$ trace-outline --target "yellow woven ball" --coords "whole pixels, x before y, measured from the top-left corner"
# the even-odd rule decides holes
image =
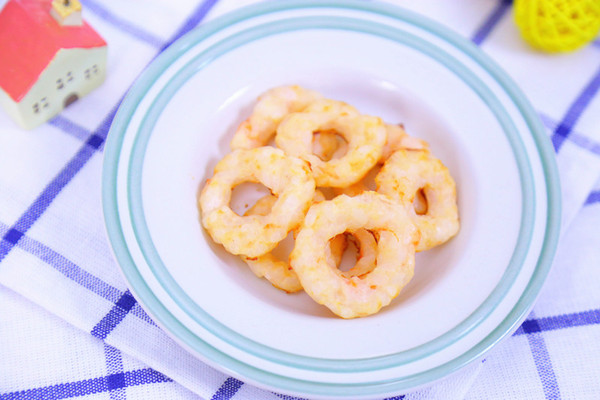
[[[524,39],[535,48],[550,52],[562,52],[574,50],[586,44],[594,39],[600,30],[600,0],[514,0],[514,14],[516,23]]]

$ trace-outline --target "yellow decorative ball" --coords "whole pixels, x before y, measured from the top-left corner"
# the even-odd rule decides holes
[[[594,39],[600,30],[600,0],[514,0],[514,15],[516,23],[524,39],[535,48],[550,52],[564,52],[574,50],[586,44]]]

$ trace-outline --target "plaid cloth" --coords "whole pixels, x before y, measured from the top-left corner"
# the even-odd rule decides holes
[[[204,21],[254,1],[212,0],[145,1],[83,0],[85,17],[109,43],[109,72],[105,84],[38,129],[22,132],[1,112],[0,119],[0,399],[53,399],[78,397],[94,399],[196,399],[292,399],[257,388],[208,367],[179,347],[148,317],[127,288],[112,257],[104,231],[100,200],[103,143],[120,102],[130,85],[148,63],[177,38]],[[394,2],[440,21],[471,40],[491,56],[518,82],[537,110],[555,147],[563,188],[563,230],[555,265],[531,315],[514,335],[493,349],[484,360],[424,389],[395,397],[399,399],[600,399],[600,255],[597,239],[600,209],[600,41],[567,55],[548,55],[533,51],[520,39],[512,18],[510,1],[486,0],[463,0],[458,3],[423,0]]]

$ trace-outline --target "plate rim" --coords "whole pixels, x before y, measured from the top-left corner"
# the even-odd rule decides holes
[[[489,59],[485,59],[471,43],[440,25],[430,26],[436,24],[419,15],[388,4],[365,3],[338,1],[296,0],[278,4],[267,3],[249,6],[217,19],[205,25],[205,29],[200,28],[195,32],[189,33],[164,52],[138,79],[124,100],[111,128],[112,132],[118,131],[118,128],[127,126],[127,115],[131,115],[136,110],[135,95],[139,93],[145,79],[150,86],[154,80],[148,80],[153,64],[155,71],[159,62],[184,53],[201,39],[202,35],[208,36],[235,20],[249,19],[267,12],[286,11],[299,8],[331,8],[354,9],[381,14],[390,17],[408,16],[409,22],[420,22],[417,26],[434,32],[468,54],[504,86],[511,98],[522,113],[535,142],[546,181],[548,207],[545,238],[536,267],[528,285],[511,311],[501,323],[483,340],[470,350],[474,349],[500,328],[513,313],[524,297],[529,297],[528,306],[517,314],[509,328],[480,353],[483,353],[508,333],[523,318],[533,302],[549,269],[558,238],[557,227],[560,214],[560,200],[557,174],[553,151],[549,153],[549,141],[543,142],[543,129],[539,120],[524,96],[512,81]],[[117,166],[117,159],[109,153],[117,137],[114,133],[107,139],[103,172],[103,208],[108,236],[120,268],[125,275],[128,283],[132,286],[132,276],[124,270],[117,253],[123,254],[119,244],[114,242],[121,238],[121,244],[126,245],[123,235],[115,235],[115,226],[110,214],[116,212],[109,209],[110,190],[106,190],[111,165]],[[468,360],[461,365],[442,373],[442,376],[454,371],[472,360]],[[134,290],[147,304],[148,300],[146,295],[139,295],[137,286]],[[207,347],[212,347],[198,337]],[[421,373],[432,372],[431,368]],[[398,385],[398,379],[391,382]],[[435,368],[441,368],[447,364],[443,364]],[[267,370],[257,370],[269,374]],[[331,384],[327,382],[326,387],[330,388]],[[144,280],[138,273],[138,279]],[[167,329],[168,333],[173,333],[171,329]],[[409,378],[400,378],[404,382]],[[213,348],[224,356],[228,356]],[[370,386],[362,383],[362,387]],[[377,388],[384,385],[376,384]],[[200,353],[206,356],[206,351]],[[242,375],[244,380],[248,375]],[[309,382],[314,386],[316,382]],[[342,386],[349,387],[348,383]],[[351,394],[356,393],[354,388]],[[170,313],[165,307],[164,311]],[[155,312],[150,313],[156,317]],[[458,357],[448,363],[455,361]],[[531,286],[532,281],[535,285]]]
[[[531,216],[535,203],[532,191],[533,181],[530,163],[519,135],[504,107],[494,99],[492,92],[487,89],[481,80],[461,66],[464,71],[461,76],[465,82],[465,76],[473,76],[477,84],[471,86],[489,92],[480,95],[503,125],[508,125],[504,129],[519,169],[523,207],[518,239],[505,272],[497,285],[481,304],[465,319],[441,335],[415,347],[399,352],[364,358],[342,359],[311,357],[285,352],[257,342],[229,328],[207,313],[190,298],[167,270],[154,245],[145,219],[142,205],[141,174],[147,145],[154,126],[165,106],[179,89],[190,77],[202,70],[199,66],[205,65],[204,57],[211,60],[208,49],[199,53],[185,65],[177,70],[156,96],[144,114],[135,137],[129,159],[127,187],[130,207],[129,218],[132,222],[134,235],[151,271],[166,292],[185,313],[214,335],[235,347],[258,357],[298,368],[330,372],[363,372],[417,361],[455,343],[485,321],[486,317],[496,309],[504,295],[511,287],[518,275],[528,252],[528,246],[532,239],[534,221]],[[368,25],[367,21],[351,20],[329,16],[319,22],[317,17],[303,18],[311,26],[299,28],[342,29],[336,22],[356,22],[361,25]],[[295,30],[294,22],[303,22],[298,18],[278,20],[274,25],[290,29],[274,30],[273,35]],[[443,53],[437,61],[441,64],[449,63],[454,60],[441,49],[433,46],[432,51]],[[271,28],[270,24],[263,24],[239,33]],[[413,39],[412,34],[398,29],[396,36]],[[371,34],[364,29],[361,33]],[[288,360],[288,356],[297,360]],[[265,37],[260,35],[257,39]]]

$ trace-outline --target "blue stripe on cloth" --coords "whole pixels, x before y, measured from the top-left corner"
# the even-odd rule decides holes
[[[542,331],[550,329],[545,325],[543,326],[547,329],[542,328],[544,318],[537,319],[533,311],[529,316],[517,330],[514,335],[526,334],[527,339],[533,358],[544,392],[546,399],[553,400],[560,400],[560,392],[550,357]]]
[[[556,151],[558,152],[564,142],[569,136],[578,120],[583,112],[597,93],[600,88],[600,67],[595,74],[569,108],[564,116],[562,120],[554,131],[552,137],[552,142]]]
[[[105,299],[114,303],[122,296],[122,292],[116,288],[104,282],[103,280],[84,270],[74,263],[55,251],[35,240],[25,236],[18,246],[20,248],[37,257],[74,282]]]
[[[164,40],[150,32],[147,31],[135,25],[123,18],[115,14],[103,6],[102,4],[92,0],[81,0],[86,9],[90,11],[106,22],[135,38],[148,44],[156,48],[161,48],[164,42]]]
[[[589,151],[595,154],[600,156],[600,143],[596,142],[589,138],[579,133],[572,129],[567,139],[571,142],[579,147]],[[548,116],[544,114],[540,113],[540,118],[545,126],[553,132],[557,129],[559,123],[553,120]]]
[[[116,303],[113,307],[97,325],[92,329],[91,333],[92,335],[101,339],[105,339],[125,317],[137,302],[128,289]]]
[[[111,376],[122,376],[124,371],[121,353],[118,349],[105,343],[104,344],[105,357],[106,359],[107,373]],[[124,385],[119,386],[121,387],[116,387],[115,383],[116,379],[111,379],[113,380],[107,382],[110,391],[109,394],[111,400],[126,400],[126,391]],[[110,389],[114,386],[114,389]]]
[[[384,399],[385,400],[401,400],[405,398],[405,395],[399,395],[401,396],[397,396]]]
[[[195,27],[199,24],[219,0],[204,0],[191,14],[182,25],[169,39],[161,48],[161,52],[169,46],[175,41]]]
[[[24,238],[19,241],[17,246],[21,249],[37,257],[41,260],[55,269],[69,279],[85,288],[91,292],[115,304],[123,294],[123,292],[83,269],[57,252],[37,241],[24,235],[18,234]],[[136,303],[130,312],[137,317],[151,325],[157,326],[140,306]],[[9,231],[9,227],[0,222],[0,235],[4,235]]]
[[[535,333],[527,336],[538,374],[540,378],[546,399],[551,400],[557,400],[561,399],[560,391],[553,368],[552,364],[545,342],[541,333]]]
[[[53,400],[77,397],[110,391],[115,389],[153,383],[173,382],[170,378],[150,368],[143,369],[106,375],[108,376],[72,382],[64,383],[38,388],[2,394],[0,392],[0,400],[31,400],[35,399],[46,400]]]
[[[211,400],[228,400],[232,398],[237,392],[244,383],[232,377],[226,378],[226,380],[212,397]]]
[[[472,38],[472,42],[479,45],[487,38],[493,29],[499,22],[507,12],[510,8],[512,1],[510,0],[500,0],[497,5],[492,12],[480,27],[475,33]]]
[[[125,376],[123,372],[115,374],[114,374],[107,376],[107,384],[108,390],[112,392],[115,391],[121,390],[121,391],[126,387],[125,380]]]
[[[159,327],[155,323],[139,304],[140,303],[136,303],[130,312],[133,315],[139,318],[145,322],[155,327]]]
[[[91,134],[91,132],[85,128],[71,121],[59,114],[52,119],[48,121],[49,124],[56,127],[62,131],[82,141],[86,140]]]
[[[21,236],[25,234],[46,210],[58,194],[83,167],[99,147],[99,143],[104,141],[119,105],[116,105],[96,130],[89,137],[85,143],[75,155],[45,188],[24,213],[2,238],[0,245],[0,263],[17,243]]]
[[[105,350],[107,361],[107,369],[110,377],[120,377],[117,379],[113,378],[107,381],[107,383],[109,390],[109,395],[111,400],[126,400],[126,391],[124,383],[124,378],[122,360],[120,351],[111,346],[105,344]]]
[[[129,371],[124,373],[124,381],[126,387],[135,386],[143,384],[170,382],[173,380],[166,376],[161,373],[150,368],[146,369],[142,370]]]
[[[15,245],[16,245],[23,236],[23,233],[22,233],[17,230],[13,228],[10,228],[6,233],[4,236],[4,240],[8,242],[14,246]]]
[[[594,309],[586,311],[559,315],[555,316],[545,317],[537,319],[527,319],[517,330],[513,335],[518,335],[534,333],[554,330],[582,326],[600,324],[600,309]]]
[[[600,202],[600,190],[596,191],[591,192],[585,202],[585,205],[589,205]]]
[[[91,157],[94,152],[86,143],[49,184],[44,189],[41,194],[37,197],[33,203],[19,219],[3,238],[0,244],[0,260],[1,262],[4,258],[17,243],[20,238],[37,220],[46,210],[50,204],[61,190],[86,163]]]

